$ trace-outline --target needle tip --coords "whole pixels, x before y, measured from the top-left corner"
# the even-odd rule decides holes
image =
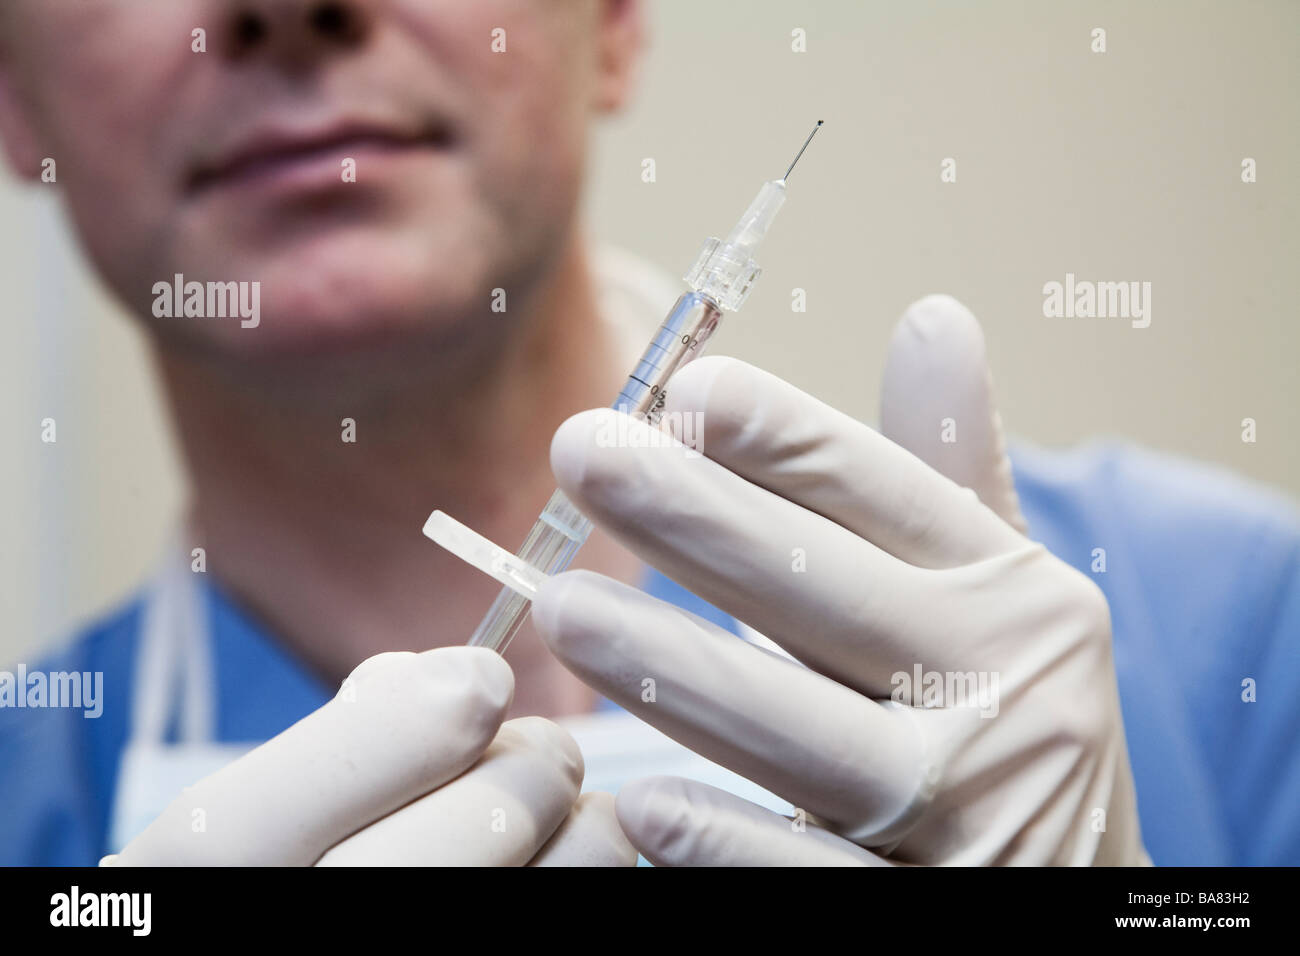
[[[783,176],[780,181],[784,183],[808,146],[816,132],[823,124],[824,120],[818,120],[816,125],[810,133]]]

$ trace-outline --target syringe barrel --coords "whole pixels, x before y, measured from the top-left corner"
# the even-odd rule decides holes
[[[662,414],[668,381],[677,370],[702,353],[718,326],[722,314],[718,304],[706,295],[692,291],[683,294],[676,302],[629,377],[623,390],[611,405],[613,409],[635,416],[643,416],[652,423],[657,422]]]
[[[719,324],[722,313],[717,303],[707,296],[691,290],[678,299],[610,408],[655,423],[662,417],[668,380],[678,369],[700,355]],[[566,570],[593,527],[560,489],[555,491],[516,555],[549,576]],[[530,601],[508,587],[503,588],[468,642],[472,646],[485,646],[503,653],[530,611]]]

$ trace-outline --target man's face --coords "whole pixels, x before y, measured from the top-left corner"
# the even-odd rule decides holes
[[[47,156],[57,161],[57,182],[91,258],[114,290],[161,332],[245,355],[329,351],[408,337],[413,330],[448,335],[450,324],[487,310],[494,287],[523,290],[563,247],[578,197],[589,113],[622,99],[634,43],[611,47],[610,35],[636,14],[625,3],[563,0],[3,0],[8,106],[0,117],[11,159],[30,176]],[[153,286],[181,272],[187,281],[260,281],[262,325],[244,330],[237,319],[152,318]],[[355,182],[345,182],[345,159],[355,160]],[[205,31],[206,52],[195,52],[197,29]]]

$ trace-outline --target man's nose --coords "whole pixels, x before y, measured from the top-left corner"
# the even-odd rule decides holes
[[[364,43],[372,27],[373,17],[369,0],[221,0],[213,8],[220,10],[220,49],[232,60],[266,59],[301,68],[309,68],[322,58],[358,47]]]

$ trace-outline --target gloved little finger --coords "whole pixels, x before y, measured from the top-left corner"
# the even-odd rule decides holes
[[[619,821],[634,846],[656,866],[889,866],[888,860],[813,825],[798,815],[789,819],[710,785],[678,777],[663,776],[638,779],[622,788],[615,803]]]

